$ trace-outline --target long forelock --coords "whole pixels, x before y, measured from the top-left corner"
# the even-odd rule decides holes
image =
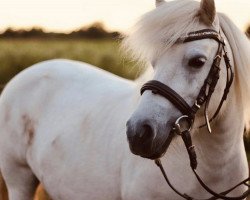
[[[169,48],[181,37],[186,36],[190,32],[197,30],[200,23],[198,13],[199,13],[200,3],[192,0],[179,0],[167,2],[148,13],[143,16],[135,26],[131,29],[128,37],[124,39],[123,47],[134,59],[146,62],[151,61]]]

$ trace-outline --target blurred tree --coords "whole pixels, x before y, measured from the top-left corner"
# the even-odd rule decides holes
[[[44,35],[45,33],[43,29],[38,27],[34,27],[28,30],[23,29],[15,30],[11,28],[9,28],[1,34],[1,37],[8,38],[23,38],[36,37],[40,37]]]
[[[90,37],[97,38],[104,37],[109,33],[105,30],[104,25],[104,24],[100,22],[97,22],[91,25],[91,26],[87,28],[86,33],[87,36]]]
[[[246,34],[250,39],[250,24],[246,30]]]
[[[0,35],[10,37],[15,37],[16,35],[16,31],[11,28],[8,28]]]
[[[79,39],[79,37],[95,39],[96,38],[100,39],[109,38],[117,38],[121,35],[120,34],[119,32],[111,32],[107,31],[103,23],[101,22],[95,22],[89,26],[80,28],[79,30],[74,31],[67,36],[78,37]]]

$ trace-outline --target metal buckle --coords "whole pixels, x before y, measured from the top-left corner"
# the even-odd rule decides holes
[[[185,115],[184,115],[180,117],[176,120],[176,121],[173,128],[174,132],[178,135],[183,135],[181,134],[185,131],[191,131],[193,122],[192,121],[189,116]],[[183,122],[184,119],[188,124],[188,127],[182,128],[180,124],[182,122]]]
[[[200,109],[201,105],[198,104],[197,100],[196,100],[194,105],[198,108],[196,109]]]
[[[214,59],[214,60],[219,59],[221,60],[222,57],[220,55],[216,55]]]

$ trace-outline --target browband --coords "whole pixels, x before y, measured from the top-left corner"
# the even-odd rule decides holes
[[[177,41],[181,41],[185,43],[185,42],[189,42],[197,40],[208,39],[213,39],[220,43],[225,44],[223,39],[218,32],[212,29],[203,29],[198,31],[192,32],[191,32],[186,36],[182,37]]]

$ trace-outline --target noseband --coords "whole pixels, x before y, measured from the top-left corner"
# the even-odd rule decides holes
[[[170,101],[170,102],[184,115],[177,119],[170,133],[175,133],[181,136],[183,140],[189,156],[190,161],[190,165],[197,179],[203,188],[212,195],[212,197],[204,200],[213,200],[217,199],[232,200],[241,200],[246,198],[250,193],[250,186],[248,183],[250,177],[244,180],[240,183],[226,191],[220,193],[216,193],[205,184],[197,173],[196,171],[197,165],[197,160],[194,145],[192,145],[192,139],[190,133],[194,122],[195,116],[198,110],[204,105],[204,115],[206,123],[205,125],[200,126],[200,128],[206,125],[209,132],[211,132],[210,122],[215,119],[219,112],[224,102],[227,98],[228,93],[233,81],[234,75],[227,53],[225,49],[225,44],[221,34],[214,30],[210,29],[205,29],[198,31],[189,33],[186,37],[182,37],[177,41],[180,42],[185,43],[198,40],[208,39],[212,39],[218,42],[218,49],[212,65],[209,72],[199,93],[192,106],[191,106],[177,93],[172,89],[166,85],[158,81],[154,80],[149,81],[142,86],[141,91],[141,95],[147,90],[151,90],[153,94],[157,94],[162,96]],[[226,84],[223,95],[213,116],[209,120],[208,112],[208,108],[211,97],[214,91],[220,76],[220,64],[223,55],[225,63],[226,64],[227,76]],[[161,163],[160,158],[154,161],[160,169],[166,181],[171,188],[179,195],[184,198],[188,200],[199,200],[186,194],[181,193],[171,184]],[[225,196],[237,188],[242,185],[246,185],[249,189],[240,196],[236,197]],[[187,129],[181,130],[181,121],[186,121],[189,125]],[[170,144],[170,141],[166,141],[166,144]],[[171,141],[172,137],[169,137]]]

